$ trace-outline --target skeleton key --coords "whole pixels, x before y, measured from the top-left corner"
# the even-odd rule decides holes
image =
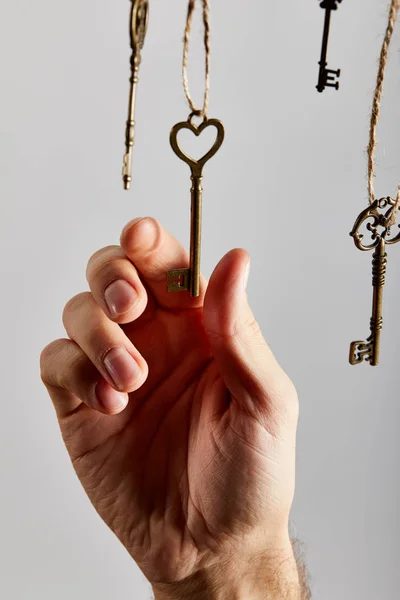
[[[223,143],[225,134],[224,127],[221,121],[205,117],[202,123],[198,126],[192,124],[192,119],[195,113],[191,113],[187,121],[178,123],[172,128],[170,136],[170,144],[176,155],[190,167],[192,184],[191,191],[191,224],[190,247],[190,267],[186,268],[170,270],[167,276],[167,292],[184,291],[190,291],[191,297],[198,297],[200,293],[200,275],[201,241],[202,199],[202,191],[203,167],[217,152]],[[215,127],[217,131],[217,137],[211,149],[201,158],[197,160],[190,157],[181,150],[177,139],[178,133],[183,129],[189,129],[197,138],[207,127]]]
[[[130,61],[131,69],[129,106],[125,138],[126,152],[124,156],[122,176],[125,190],[129,190],[132,179],[132,152],[134,143],[135,129],[135,110],[137,85],[139,80],[138,76],[141,59],[141,51],[144,45],[145,37],[147,30],[149,14],[149,7],[148,0],[132,0],[131,21],[131,28],[130,33],[132,53]]]
[[[388,197],[376,200],[360,214],[350,234],[353,238],[357,248],[363,251],[374,250],[372,264],[373,301],[372,306],[372,316],[370,322],[370,335],[366,341],[355,341],[350,344],[350,364],[354,365],[362,363],[365,359],[372,366],[379,365],[380,339],[383,322],[382,312],[383,298],[383,291],[386,275],[387,260],[386,245],[397,243],[400,239],[400,233],[394,238],[390,237],[390,228],[387,224],[395,209],[395,201]],[[371,243],[363,243],[364,234],[360,233],[360,227],[369,219],[366,228],[371,234]],[[379,213],[379,209],[384,209],[389,206],[389,210],[384,214]]]
[[[327,69],[327,59],[328,43],[330,27],[331,13],[333,10],[337,10],[338,4],[343,0],[323,0],[320,6],[321,8],[326,10],[322,43],[321,58],[319,64],[319,75],[317,87],[318,92],[323,92],[326,87],[332,87],[338,90],[339,88],[339,83],[337,80],[340,76],[341,72],[340,69],[335,71],[336,70]]]

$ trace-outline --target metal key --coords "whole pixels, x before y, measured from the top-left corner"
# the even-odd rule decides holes
[[[132,0],[131,21],[130,35],[132,52],[130,61],[131,67],[130,90],[128,117],[125,138],[126,152],[124,156],[122,176],[125,190],[129,190],[132,179],[132,152],[134,143],[135,131],[135,116],[136,94],[139,69],[141,61],[141,51],[144,45],[145,37],[147,30],[149,14],[149,7],[148,0]]]
[[[377,200],[360,214],[350,234],[353,238],[357,248],[363,251],[374,250],[372,262],[372,275],[373,293],[372,314],[370,322],[370,335],[366,341],[353,341],[350,346],[350,364],[354,365],[362,363],[365,359],[372,366],[378,365],[379,360],[381,331],[383,326],[382,308],[383,304],[383,291],[386,275],[387,261],[386,244],[394,244],[400,240],[400,232],[395,238],[390,238],[390,228],[387,224],[394,210],[395,201],[389,197]],[[363,243],[364,234],[360,233],[360,228],[368,218],[370,222],[365,226],[371,234],[371,243],[367,244]],[[390,209],[384,214],[380,214],[378,209],[385,209],[388,205]]]
[[[324,23],[324,27],[322,43],[321,56],[319,63],[319,75],[317,87],[318,92],[323,92],[326,87],[332,87],[338,90],[339,88],[339,83],[336,79],[340,78],[341,70],[336,70],[327,69],[327,57],[329,33],[330,28],[331,12],[338,9],[338,4],[343,0],[323,0],[320,6],[321,8],[326,10]]]
[[[199,126],[192,124],[192,118],[196,114],[192,113],[187,121],[176,124],[171,130],[170,139],[170,144],[176,155],[190,167],[192,184],[191,191],[191,223],[190,246],[190,267],[170,270],[167,276],[167,292],[184,291],[190,291],[191,297],[199,297],[200,291],[201,234],[202,208],[202,191],[203,167],[216,153],[222,145],[225,133],[223,123],[216,119],[208,119],[206,116]],[[207,127],[216,127],[217,135],[214,145],[201,159],[195,160],[184,153],[180,147],[177,138],[179,132],[183,129],[187,129],[198,137]]]

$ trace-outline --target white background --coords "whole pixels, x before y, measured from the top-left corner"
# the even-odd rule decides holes
[[[348,342],[368,336],[372,290],[370,254],[358,252],[348,234],[358,213],[367,205],[366,152],[370,111],[380,49],[387,18],[387,1],[345,0],[333,17],[328,66],[342,69],[341,89],[318,94],[315,88],[324,14],[316,0],[212,1],[212,67],[210,116],[224,120],[227,141],[205,170],[203,270],[208,277],[221,256],[234,247],[245,247],[253,258],[248,295],[269,343],[297,386],[301,402],[298,453],[297,493],[292,518],[296,533],[303,542],[316,600],[396,600],[400,586],[399,557],[399,357],[400,247],[390,247],[384,310],[385,321],[380,367],[348,366]],[[0,475],[1,479],[0,596],[6,600],[148,600],[152,593],[138,568],[92,508],[70,465],[47,394],[39,378],[39,352],[52,339],[64,336],[60,315],[68,298],[86,289],[85,266],[93,251],[117,242],[124,223],[137,216],[153,215],[187,246],[189,239],[189,171],[169,149],[169,129],[188,114],[180,79],[182,39],[187,0],[151,0],[151,19],[143,57],[137,107],[137,128],[132,192],[123,192],[121,178],[129,74],[128,1],[102,0],[0,0],[0,122],[1,364]],[[391,50],[380,125],[376,189],[378,196],[394,195],[400,180],[400,23]],[[204,75],[199,12],[195,22],[189,75],[193,94],[200,100]]]

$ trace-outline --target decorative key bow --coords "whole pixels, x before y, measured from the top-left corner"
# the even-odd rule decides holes
[[[391,238],[391,223],[393,219],[393,213],[398,210],[398,202],[389,197],[376,200],[359,215],[350,234],[353,238],[357,248],[363,251],[368,251],[374,249],[372,264],[373,299],[372,310],[372,316],[370,322],[370,335],[366,341],[353,341],[350,347],[350,362],[353,366],[364,361],[369,362],[371,366],[375,366],[379,363],[380,337],[383,324],[382,310],[383,300],[383,288],[385,283],[387,262],[386,244],[394,244],[400,241],[400,232]],[[361,228],[365,224],[370,236],[370,241],[364,241],[365,234],[361,233]],[[378,211],[387,209],[383,214]]]

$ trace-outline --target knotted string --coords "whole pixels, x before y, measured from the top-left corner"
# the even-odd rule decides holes
[[[210,81],[210,17],[209,0],[202,0],[203,10],[204,36],[205,58],[205,88],[203,105],[202,109],[198,109],[191,96],[189,89],[187,69],[188,63],[189,45],[194,9],[195,11],[196,0],[189,0],[188,6],[187,17],[184,35],[184,43],[183,58],[182,75],[184,91],[193,115],[201,117],[207,117]]]

